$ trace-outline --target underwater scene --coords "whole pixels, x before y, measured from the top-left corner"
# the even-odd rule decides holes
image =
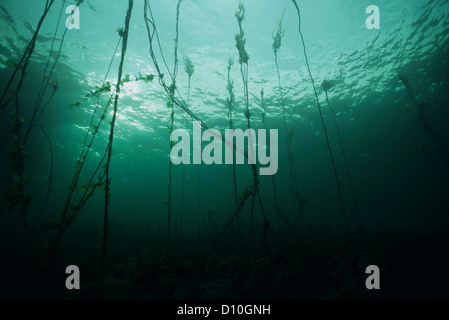
[[[278,0],[119,0],[3,0],[0,4],[0,299],[219,300],[449,299],[449,273],[449,2],[445,0]]]

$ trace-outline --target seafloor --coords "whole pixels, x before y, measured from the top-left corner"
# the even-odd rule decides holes
[[[168,255],[167,248],[156,236],[145,243],[131,244],[129,248],[111,248],[103,291],[101,291],[99,282],[100,252],[88,252],[75,248],[63,247],[51,264],[31,263],[11,255],[1,258],[1,284],[0,298],[5,299],[146,299],[152,300],[195,299],[262,299],[266,300],[289,299],[448,299],[449,280],[447,247],[449,235],[436,229],[431,231],[380,230],[360,232],[349,239],[345,236],[331,236],[328,232],[312,230],[288,239],[279,239],[274,234],[251,239],[227,236],[211,253],[208,240],[190,236],[177,236]],[[81,278],[81,289],[68,291],[65,286],[65,267],[75,262],[79,266]],[[380,270],[380,289],[368,290],[365,285],[367,265],[377,265]]]

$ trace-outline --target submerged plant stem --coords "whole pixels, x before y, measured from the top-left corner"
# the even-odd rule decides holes
[[[419,114],[418,119],[424,129],[428,134],[430,138],[434,144],[439,154],[447,169],[449,170],[449,161],[444,152],[442,146],[442,142],[441,138],[436,131],[432,128],[427,119],[424,113],[424,104],[418,102],[416,98],[409,82],[407,78],[403,75],[399,75],[400,80],[403,82],[407,90],[408,95],[412,102],[418,110]]]
[[[282,112],[283,120],[284,130],[287,146],[287,155],[289,166],[290,178],[294,212],[296,213],[299,206],[299,210],[301,221],[301,223],[304,227],[303,209],[300,203],[297,203],[299,195],[298,185],[295,167],[294,166],[293,151],[291,142],[291,138],[288,133],[286,117],[285,102],[283,94],[283,88],[282,88],[280,72],[278,64],[277,50],[274,50],[275,62],[277,72],[278,80],[279,91],[281,99]]]
[[[108,152],[105,171],[106,175],[105,196],[104,194],[105,204],[103,222],[103,238],[102,251],[101,274],[100,285],[101,291],[103,294],[105,274],[105,266],[108,243],[109,225],[108,214],[109,216],[110,188],[110,179],[109,175],[110,171],[110,163],[111,159],[115,124],[118,107],[118,103],[120,91],[120,85],[124,61],[127,49],[127,45],[129,30],[129,26],[133,5],[133,0],[129,0],[129,5],[125,20],[125,28],[123,36],[121,58],[118,73],[118,78],[116,86],[116,92],[114,102],[114,107],[109,138],[109,143],[107,148]]]
[[[192,74],[193,76],[194,69],[193,65],[188,57],[184,57],[185,71],[188,75],[188,88],[187,105],[187,109],[190,105],[190,98],[191,80]],[[184,165],[183,164],[182,179],[182,191],[181,200],[180,221],[180,227],[182,230],[183,214],[184,205],[185,185],[185,170],[186,166]],[[185,125],[184,129],[187,129],[188,121],[187,113],[185,116]]]
[[[43,23],[55,0],[47,0],[44,11],[38,23],[36,30],[26,48],[18,64],[20,66],[24,66],[20,69],[21,71],[21,76],[19,82],[19,84],[17,88],[16,93],[18,96],[23,80],[26,73],[27,66],[33,52],[40,29]],[[19,70],[19,68],[16,68],[13,73],[8,82],[0,98],[0,110],[3,110],[12,100],[5,101],[3,104],[3,101],[16,75]]]
[[[50,156],[50,170],[49,179],[46,197],[43,206],[40,211],[31,227],[30,232],[30,236],[31,236],[38,221],[42,215],[48,203],[48,201],[50,197],[50,193],[52,184],[53,174],[53,152],[52,143],[50,138],[44,128],[38,124],[36,124],[37,127],[40,128],[47,140],[49,144]]]
[[[237,19],[239,27],[239,32],[235,37],[237,51],[238,49],[239,57],[240,71],[243,84],[244,93],[245,113],[244,113],[247,120],[247,128],[251,129],[249,104],[248,73],[248,63],[249,57],[246,51],[245,46],[246,41],[245,34],[242,27],[242,22],[245,16],[245,6],[240,1],[238,8],[238,10],[235,15]],[[260,198],[259,183],[259,177],[257,172],[257,168],[254,162],[255,159],[248,159],[253,160],[251,164],[254,184],[254,187],[252,195],[249,230],[248,235],[248,242],[252,234],[254,227],[253,212],[254,214],[254,202],[256,195],[259,197],[259,203],[263,218],[265,227],[269,228],[269,223],[268,223],[262,202]],[[249,135],[249,154],[253,154],[252,150],[253,146],[251,135]]]
[[[182,0],[178,0],[176,11],[176,35],[175,39],[174,60],[174,67],[172,77],[172,83],[168,90],[172,93],[169,96],[171,108],[170,119],[171,120],[170,127],[170,135],[174,128],[174,118],[175,114],[174,107],[174,101],[172,97],[176,96],[175,95],[176,85],[176,79],[178,67],[178,57],[177,52],[178,48],[179,34],[178,30],[179,22],[179,10]],[[171,249],[171,231],[172,209],[172,162],[169,157],[169,172],[168,195],[168,228],[167,232],[168,242],[167,252],[169,253]],[[173,147],[173,142],[170,138],[170,151]],[[177,226],[177,222],[175,225]]]
[[[345,150],[344,149],[340,131],[336,118],[336,115],[330,103],[329,104],[328,94],[327,90],[325,90],[325,94],[327,103],[329,108],[331,111],[333,116],[333,120],[337,133],[340,149],[343,156],[347,177],[350,187],[356,211],[356,213],[359,219],[360,223],[362,223],[362,218],[360,214],[359,206],[355,191],[352,180],[347,159]]]
[[[276,211],[276,215],[278,223],[279,228],[280,226],[280,209],[278,203],[277,194],[277,190],[274,175],[271,175],[272,187],[273,187],[274,203]],[[262,113],[262,119],[263,127],[266,131],[268,127],[267,123],[266,108],[264,100],[264,93],[263,88],[260,93],[261,99],[261,104],[263,112]]]

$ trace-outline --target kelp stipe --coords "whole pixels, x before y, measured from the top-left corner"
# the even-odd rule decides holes
[[[150,57],[153,62],[159,79],[159,83],[163,88],[166,93],[172,100],[175,105],[187,113],[191,119],[200,122],[201,130],[205,130],[209,129],[206,123],[189,109],[183,99],[181,94],[176,90],[177,94],[176,97],[170,88],[166,83],[164,75],[155,53],[155,47],[159,48],[164,65],[171,79],[173,80],[173,76],[168,67],[165,61],[164,55],[161,49],[161,43],[159,37],[157,28],[151,6],[148,0],[144,0],[144,19],[149,42],[149,49]],[[211,247],[209,254],[210,255],[213,251],[221,238],[225,233],[236,217],[238,217],[249,196],[253,194],[255,187],[255,181],[251,180],[248,183],[245,189],[238,198],[238,204],[233,214],[224,224]],[[236,145],[232,145],[235,152],[236,150]],[[245,152],[244,156],[248,159],[248,155]],[[264,230],[268,230],[267,225]]]
[[[2,245],[2,250],[7,253],[8,256],[12,255],[11,254],[11,250],[9,241],[9,237],[8,230],[5,219],[3,206],[0,206],[0,217],[3,234]]]
[[[125,23],[125,28],[123,34],[121,57],[118,72],[118,79],[116,85],[116,91],[114,101],[114,106],[109,137],[107,160],[105,170],[106,174],[104,198],[105,202],[103,222],[103,237],[102,250],[101,269],[100,290],[103,295],[105,272],[105,266],[108,242],[109,226],[109,217],[110,185],[111,181],[109,176],[113,142],[115,124],[118,107],[118,103],[120,90],[120,85],[122,76],[124,60],[126,55],[129,30],[129,25],[133,7],[133,0],[129,0],[128,10],[126,14]]]
[[[245,7],[243,3],[239,1],[238,10],[235,14],[239,28],[239,33],[235,35],[236,47],[239,54],[239,58],[240,70],[244,93],[244,101],[245,109],[244,114],[247,120],[247,128],[251,129],[249,104],[248,73],[248,64],[249,56],[245,48],[246,40],[245,34],[242,27],[242,23],[245,17]],[[254,189],[252,192],[250,220],[248,235],[248,242],[252,236],[254,225],[253,215],[254,213],[254,203],[256,196],[257,196],[263,219],[263,234],[265,238],[268,233],[272,234],[270,229],[270,225],[267,219],[260,194],[259,187],[260,183],[256,165],[251,163],[253,177]],[[249,135],[249,148],[253,148],[251,137]]]
[[[88,180],[87,184],[79,188],[79,180],[88,156],[101,125],[106,118],[108,108],[112,103],[113,94],[111,94],[96,125],[93,124],[97,115],[97,111],[100,105],[100,99],[103,93],[111,92],[111,84],[106,80],[110,71],[114,58],[121,40],[121,37],[118,41],[111,59],[101,87],[85,95],[84,99],[75,104],[71,104],[71,108],[75,106],[79,107],[82,103],[91,98],[97,98],[96,105],[88,127],[85,136],[81,151],[75,166],[75,171],[71,183],[68,187],[68,191],[62,212],[54,216],[53,220],[43,224],[41,230],[56,230],[56,234],[49,242],[49,246],[47,252],[46,264],[50,263],[62,237],[66,230],[82,209],[92,195],[96,188],[105,189],[105,184],[104,179],[106,174],[104,170],[100,177],[96,177],[101,170],[106,168],[104,163],[109,149],[106,147],[102,157]],[[79,199],[73,201],[75,193],[79,190],[82,193]],[[124,79],[119,83],[123,86]],[[91,140],[88,142],[89,136]]]
[[[232,129],[234,128],[233,119],[233,111],[235,103],[235,97],[233,83],[230,74],[233,63],[234,65],[234,61],[230,55],[228,59],[227,74],[227,94],[226,103],[228,110],[227,115],[229,123],[229,128]],[[236,169],[236,165],[234,160],[232,166],[232,186],[234,198],[234,210],[236,210],[238,203],[237,186]],[[239,219],[237,219],[238,227],[239,225]]]
[[[449,161],[443,150],[442,141],[439,135],[432,127],[429,123],[425,115],[424,110],[430,103],[430,101],[423,101],[425,100],[418,101],[415,96],[410,84],[408,77],[403,73],[398,72],[398,77],[403,83],[406,88],[408,95],[411,100],[413,104],[418,110],[419,114],[418,119],[424,129],[427,133],[434,144],[439,154],[447,169],[449,170]]]
[[[336,114],[329,101],[328,95],[328,91],[335,85],[335,80],[323,80],[321,87],[325,91],[326,101],[328,106],[331,111],[334,124],[337,132],[338,140],[340,148],[343,158],[345,166],[347,177],[349,183],[354,204],[356,211],[360,224],[362,224],[362,218],[360,213],[359,204],[357,199],[350,172],[348,163],[341,136],[340,129],[337,122],[337,118]]]
[[[328,135],[326,126],[324,120],[314,80],[311,71],[306,50],[304,39],[301,28],[301,17],[299,8],[296,0],[292,0],[293,3],[298,16],[298,29],[301,41],[303,48],[303,53],[309,76],[313,87],[314,93],[316,100],[321,122],[324,132],[331,162],[338,191],[338,196],[344,220],[347,235],[348,235],[351,245],[353,245],[350,237],[349,226],[345,207],[342,195],[341,185],[335,163],[333,154],[331,149]]]
[[[281,226],[280,218],[282,218],[294,235],[294,230],[292,224],[284,214],[279,206],[277,195],[278,190],[276,186],[275,175],[271,175],[271,179],[272,183],[274,199],[272,201],[276,211],[276,216],[278,224],[279,229]],[[266,116],[267,110],[264,100],[264,91],[265,90],[261,89],[260,94],[261,99],[262,115],[261,113],[263,128],[268,131],[267,114]]]
[[[277,29],[272,33],[273,42],[272,47],[274,54],[274,60],[277,73],[280,102],[282,109],[282,114],[284,131],[287,147],[286,151],[289,165],[289,169],[291,188],[294,212],[296,215],[299,208],[301,223],[304,227],[305,226],[303,210],[305,203],[302,198],[298,188],[298,184],[296,172],[293,155],[293,150],[291,140],[294,132],[294,128],[288,130],[287,126],[285,101],[283,91],[279,66],[278,63],[278,51],[281,47],[282,39],[285,33],[285,29],[283,29],[283,21],[284,13],[283,13],[278,23]]]
[[[420,148],[429,164],[431,166],[435,179],[440,185],[448,197],[449,200],[449,189],[445,182],[442,179],[429,153],[427,152],[428,144],[423,142]]]
[[[29,126],[27,130],[24,139],[25,144],[32,129],[38,122],[42,114],[51,101],[54,95],[58,88],[58,84],[56,80],[51,78],[54,71],[57,63],[59,59],[66,34],[69,29],[65,28],[60,41],[59,48],[54,59],[54,61],[48,74],[47,75],[47,70],[49,66],[51,57],[54,51],[53,50],[54,44],[62,15],[65,8],[65,0],[64,0],[61,7],[59,14],[57,23],[53,37],[50,52],[43,73],[41,84],[35,104],[31,120]],[[53,90],[50,97],[45,104],[41,108],[42,101],[46,93],[47,89],[50,85]],[[78,6],[84,1],[78,1],[77,6]]]
[[[176,35],[174,41],[175,44],[174,49],[174,64],[173,73],[171,74],[172,82],[168,89],[170,93],[168,98],[167,107],[171,110],[170,115],[170,122],[169,133],[172,134],[174,127],[174,119],[175,115],[174,106],[174,98],[177,88],[176,84],[176,80],[178,68],[178,53],[179,31],[179,11],[182,0],[178,0],[176,11],[176,20],[175,33]],[[169,254],[171,247],[171,231],[172,209],[172,177],[173,165],[171,160],[169,157],[169,172],[168,195],[168,229],[167,233],[168,239],[168,244],[167,251]],[[177,234],[178,223],[177,222],[178,216],[176,216],[175,229],[175,234]],[[173,142],[170,138],[170,151],[173,147]]]
[[[194,66],[192,62],[188,56],[184,55],[183,57],[184,63],[184,71],[187,73],[188,77],[188,89],[187,104],[187,108],[190,107],[190,96],[191,82],[191,78],[194,72]],[[181,188],[182,188],[180,216],[180,229],[182,229],[183,212],[184,206],[185,183],[185,170],[186,166],[184,165],[183,164],[182,177],[182,181]],[[185,118],[185,125],[184,129],[187,129],[188,121],[188,117],[186,113]]]
[[[169,159],[168,183],[168,190],[167,188],[168,198],[168,227],[167,231],[168,251],[170,251],[171,243],[171,231],[172,209],[172,163],[170,157]],[[173,131],[174,121],[174,117],[175,113],[174,110],[173,99],[169,97],[169,101],[167,102],[167,106],[170,110],[170,125],[168,128],[170,135]],[[174,80],[169,88],[171,94],[174,95],[176,87]],[[169,145],[170,151],[173,147],[173,141],[170,140]]]
[[[30,262],[30,251],[29,240],[37,220],[39,220],[47,205],[50,193],[52,183],[53,163],[53,156],[51,140],[43,127],[38,124],[39,117],[51,101],[55,93],[58,88],[56,80],[52,79],[48,75],[45,90],[50,82],[53,91],[47,102],[42,107],[42,101],[45,91],[39,90],[39,94],[36,100],[31,119],[24,133],[23,130],[26,119],[20,116],[21,110],[19,100],[22,87],[25,78],[28,65],[33,54],[39,32],[42,25],[54,2],[54,0],[46,2],[43,14],[39,20],[37,27],[22,56],[18,64],[13,62],[6,64],[15,68],[0,98],[0,111],[9,106],[13,106],[15,110],[11,112],[12,117],[11,121],[14,147],[7,151],[7,155],[9,159],[11,175],[7,189],[2,195],[3,200],[10,205],[10,211],[16,210],[22,221],[25,251],[28,262]],[[27,208],[32,200],[31,197],[25,195],[24,181],[26,178],[24,171],[24,161],[28,154],[26,150],[27,141],[32,128],[39,127],[44,134],[50,145],[50,177],[47,189],[46,199],[33,224],[29,227]],[[53,64],[52,71],[57,63],[64,39],[64,35],[61,40],[59,52]],[[20,70],[20,74],[16,88],[12,88],[12,84]],[[62,10],[61,8],[53,40],[55,39],[61,16]],[[48,65],[52,51],[48,55],[47,66]],[[43,73],[43,84],[45,77],[45,70]],[[82,0],[77,3],[81,4]]]

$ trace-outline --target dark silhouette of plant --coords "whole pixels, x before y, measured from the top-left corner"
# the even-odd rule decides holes
[[[233,119],[233,112],[235,101],[235,97],[233,83],[230,76],[231,69],[234,62],[230,56],[228,60],[227,73],[227,93],[228,95],[226,99],[226,103],[228,110],[227,114],[229,123],[229,128],[232,129],[234,128]],[[236,208],[238,204],[237,197],[237,191],[236,170],[236,166],[233,160],[232,167],[233,181],[232,185],[234,197],[234,208]]]
[[[319,100],[317,91],[315,86],[315,82],[313,78],[308,60],[304,39],[301,28],[301,17],[299,8],[296,0],[292,0],[296,10],[298,17],[298,29],[300,36],[303,48],[303,52],[305,59],[309,76],[313,87],[318,109],[319,113],[326,140],[326,142],[332,164],[335,180],[338,191],[338,196],[344,220],[347,235],[350,237],[349,228],[346,211],[344,203],[342,196],[340,178],[339,180],[338,174],[335,163],[333,154],[331,149],[328,135],[326,126],[324,120],[321,107]]]
[[[244,92],[244,101],[245,109],[244,114],[247,120],[247,128],[251,130],[250,118],[251,116],[249,108],[248,70],[248,64],[249,56],[245,48],[246,40],[245,34],[242,27],[242,23],[245,17],[245,9],[244,5],[241,1],[238,6],[238,9],[235,14],[239,27],[239,32],[235,37],[236,44],[235,45],[238,51],[239,55],[240,72],[241,74]],[[254,185],[251,202],[251,209],[250,222],[248,236],[248,241],[252,235],[254,226],[253,214],[254,210],[254,204],[256,196],[257,196],[263,219],[263,232],[264,236],[269,232],[270,226],[266,217],[259,190],[259,178],[256,165],[254,159],[249,158],[249,162],[251,163]],[[249,152],[252,156],[253,141],[252,140],[251,134],[249,134]]]
[[[21,117],[20,95],[25,76],[27,75],[27,69],[30,59],[33,54],[39,32],[42,25],[47,15],[54,3],[54,0],[46,1],[44,11],[38,23],[37,27],[18,64],[8,60],[7,65],[15,68],[0,98],[0,111],[9,106],[13,106],[15,110],[11,112],[12,118],[11,122],[12,126],[11,130],[15,147],[9,148],[8,155],[10,164],[11,176],[7,190],[3,195],[4,200],[10,204],[10,211],[16,209],[19,216],[22,220],[22,225],[24,234],[26,255],[28,260],[30,259],[29,239],[37,222],[46,208],[50,194],[53,172],[53,154],[51,140],[46,131],[38,122],[42,114],[53,98],[58,88],[58,82],[51,77],[59,58],[67,30],[63,34],[60,41],[60,46],[55,58],[51,66],[50,73],[47,73],[50,63],[50,59],[54,52],[53,50],[54,44],[65,2],[62,4],[52,42],[51,47],[43,73],[41,85],[33,107],[31,117],[28,119]],[[24,182],[26,178],[24,171],[24,161],[28,154],[25,149],[31,132],[34,127],[39,128],[43,133],[49,144],[50,156],[50,175],[47,190],[47,194],[43,205],[34,222],[30,227],[28,219],[27,208],[31,201],[31,197],[25,195]],[[49,87],[52,89],[50,96],[44,104],[43,99]],[[12,87],[13,81],[18,78],[16,87]],[[84,1],[78,1],[76,6],[78,6]]]
[[[329,104],[328,91],[335,85],[335,81],[331,80],[324,80],[321,85],[325,93],[326,99],[328,106],[332,113],[333,119],[334,124],[337,132],[338,140],[341,152],[343,156],[347,176],[351,191],[351,192],[355,207],[357,216],[358,216],[361,223],[361,219],[358,201],[356,195],[351,176],[348,163],[341,136],[340,129],[337,122],[337,117],[330,103]]]
[[[268,127],[267,122],[267,118],[266,113],[267,111],[266,106],[264,100],[264,92],[263,87],[260,92],[261,102],[262,112],[261,117],[262,115],[262,119],[263,127],[266,131]],[[279,207],[277,197],[277,190],[274,175],[271,175],[272,181],[274,200],[273,199],[276,210],[276,212],[278,223],[278,225],[280,225],[279,212]]]
[[[164,65],[171,79],[173,79],[173,76],[170,71],[165,60],[164,55],[161,49],[161,45],[154,17],[148,0],[144,0],[144,17],[149,43],[149,50],[150,56],[154,64],[158,77],[159,83],[167,94],[172,100],[174,105],[175,105],[184,111],[190,116],[192,120],[199,122],[202,130],[206,130],[209,129],[206,123],[189,109],[184,102],[180,93],[176,90],[177,94],[176,97],[165,81],[165,78],[155,53],[156,46],[159,48]],[[210,252],[212,252],[221,238],[225,233],[236,217],[238,217],[249,196],[252,195],[256,185],[256,181],[252,180],[247,184],[246,190],[238,197],[238,205],[232,216],[228,220],[222,228],[211,248]],[[216,137],[221,139],[226,143],[232,146],[235,151],[238,148],[233,144],[220,136]],[[269,231],[269,226],[265,225],[263,230]],[[244,153],[244,157],[248,158],[248,154]]]
[[[278,23],[277,29],[273,32],[272,36],[273,42],[272,46],[274,54],[274,58],[275,62],[278,79],[278,83],[280,102],[282,109],[282,113],[284,129],[287,147],[287,156],[289,164],[289,169],[294,212],[296,213],[299,208],[299,211],[302,225],[306,225],[304,223],[303,211],[305,202],[303,201],[298,188],[298,184],[294,160],[293,155],[293,150],[291,141],[295,128],[288,130],[286,118],[286,109],[280,72],[278,62],[278,51],[281,46],[282,38],[285,34],[285,30],[282,25],[284,13]]]
[[[184,61],[184,69],[188,76],[188,88],[187,107],[191,106],[190,105],[190,96],[191,82],[191,78],[194,72],[194,66],[188,56],[184,55],[183,57]],[[183,211],[184,206],[185,182],[185,165],[183,166],[182,177],[182,191],[181,200],[180,221],[180,227],[182,227]],[[185,121],[185,129],[187,129],[188,119],[187,115],[186,114]]]
[[[402,73],[398,73],[398,77],[403,83],[406,88],[408,95],[411,100],[413,104],[418,110],[419,114],[418,119],[424,129],[427,133],[434,144],[439,154],[447,169],[449,170],[449,161],[445,154],[443,150],[442,142],[441,138],[437,132],[433,128],[428,121],[425,115],[424,111],[429,105],[431,101],[429,100],[422,100],[418,101],[415,96],[410,84],[409,80],[406,75]]]
[[[105,191],[104,195],[105,203],[103,221],[103,232],[102,255],[102,268],[100,288],[102,293],[104,288],[105,266],[108,245],[109,225],[109,213],[110,191],[110,185],[111,181],[110,176],[110,166],[112,151],[114,132],[120,91],[120,87],[123,69],[124,60],[126,55],[129,30],[129,25],[133,7],[133,0],[129,0],[128,9],[126,15],[124,32],[122,38],[122,47],[121,58],[118,71],[118,78],[116,86],[116,90],[114,100],[114,106],[110,130],[109,138],[107,159],[105,167]]]
[[[279,228],[281,226],[280,219],[281,217],[290,229],[293,232],[293,228],[290,222],[287,218],[283,213],[279,206],[277,196],[277,189],[274,175],[271,175],[274,196],[273,203],[275,207],[277,220],[278,220],[278,224]],[[262,88],[260,93],[261,99],[261,104],[263,112],[262,113],[262,118],[263,126],[265,130],[268,130],[267,117],[266,115],[267,111],[266,106],[264,100],[264,91]]]
[[[176,79],[178,67],[178,57],[177,52],[178,48],[179,34],[178,30],[179,22],[179,10],[182,0],[178,0],[176,11],[176,32],[174,54],[174,67],[172,75],[172,82],[168,89],[170,93],[169,96],[169,100],[167,103],[167,107],[171,110],[170,117],[170,126],[169,133],[171,134],[174,128],[174,118],[175,114],[174,107],[174,99],[175,93],[177,89],[176,84]],[[172,163],[170,158],[169,160],[169,172],[168,195],[168,229],[167,233],[168,239],[168,243],[167,252],[170,252],[171,246],[171,230],[172,208]],[[170,138],[170,151],[173,147],[173,142]],[[176,227],[177,229],[177,222]]]
[[[63,209],[48,222],[41,226],[41,230],[54,230],[56,233],[49,242],[49,247],[47,251],[47,265],[51,262],[62,236],[94,193],[97,188],[104,191],[104,197],[105,203],[103,219],[102,253],[101,266],[100,287],[103,288],[108,243],[109,223],[110,180],[109,175],[116,115],[118,107],[118,99],[121,87],[127,82],[133,81],[128,74],[123,77],[123,65],[126,52],[130,17],[132,9],[132,0],[130,0],[129,6],[125,20],[125,27],[122,32],[118,32],[120,37],[118,41],[111,59],[105,76],[102,85],[84,96],[84,99],[73,105],[78,106],[89,99],[96,99],[95,108],[86,133],[80,155],[76,161],[75,170],[71,183],[68,187],[68,192]],[[83,170],[92,145],[103,122],[107,117],[109,107],[113,107],[112,119],[109,122],[110,126],[108,143],[100,160],[84,185],[80,186],[80,177]],[[119,45],[122,43],[121,59],[118,72],[119,76],[114,88],[109,81],[106,81]],[[106,93],[109,93],[109,98],[105,104],[103,112],[99,113],[101,96]],[[155,77],[152,75],[147,75],[143,76],[140,74],[134,78],[137,81],[142,80],[146,82],[150,81]],[[97,117],[100,119],[94,124]]]

